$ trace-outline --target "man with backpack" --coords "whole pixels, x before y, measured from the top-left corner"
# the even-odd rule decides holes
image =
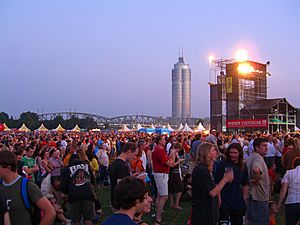
[[[17,174],[17,158],[15,154],[7,150],[3,150],[5,151],[0,151],[0,191],[5,193],[7,198],[7,204],[10,210],[10,216],[11,224],[33,225],[37,224],[44,225],[51,225],[54,221],[56,215],[54,209],[48,200],[41,192],[37,185],[25,178]]]

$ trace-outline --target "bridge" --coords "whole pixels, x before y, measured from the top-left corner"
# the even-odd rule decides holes
[[[146,115],[128,115],[113,117],[111,118],[89,113],[73,112],[55,112],[53,113],[48,113],[38,114],[39,119],[43,121],[44,120],[52,120],[57,117],[61,117],[65,120],[72,119],[70,118],[75,117],[81,119],[93,118],[96,122],[98,126],[108,124],[111,126],[118,126],[124,124],[131,126],[135,125],[139,123],[147,126],[152,124],[156,126],[162,126],[168,123],[171,125],[176,126],[182,123],[186,122],[190,125],[196,124],[199,120],[199,118],[180,119],[159,117]]]

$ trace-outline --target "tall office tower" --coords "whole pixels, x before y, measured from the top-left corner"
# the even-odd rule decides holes
[[[178,62],[174,65],[174,69],[172,69],[172,117],[175,118],[190,118],[191,116],[191,71],[188,64],[184,63],[184,61],[183,56],[182,56],[178,58]]]

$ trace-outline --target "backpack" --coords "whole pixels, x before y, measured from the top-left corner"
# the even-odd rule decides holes
[[[24,177],[21,177],[21,194],[23,202],[25,207],[28,211],[31,217],[32,225],[38,225],[41,219],[41,211],[35,204],[31,203],[31,202],[28,195],[28,179]],[[0,180],[0,184],[2,184],[4,180]]]

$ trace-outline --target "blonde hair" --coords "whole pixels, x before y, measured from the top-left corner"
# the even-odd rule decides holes
[[[210,152],[211,148],[215,148],[215,144],[214,146],[213,144],[208,142],[203,142],[205,143],[200,144],[197,149],[196,155],[196,159],[195,162],[197,166],[200,163],[202,163],[207,166],[209,171],[211,172],[213,169],[213,160],[211,160],[210,156]]]
[[[82,149],[78,149],[77,152],[76,152],[79,157],[79,159],[83,161],[87,161],[88,159],[84,150]]]

